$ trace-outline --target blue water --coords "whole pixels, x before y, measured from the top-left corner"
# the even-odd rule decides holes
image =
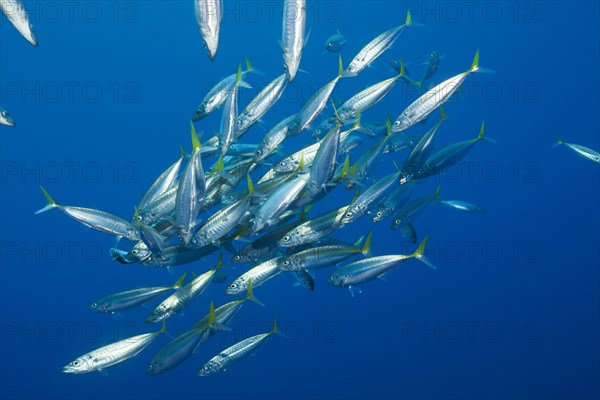
[[[450,118],[437,136],[440,145],[475,137],[484,119],[487,135],[498,143],[479,142],[461,165],[416,187],[415,196],[430,195],[440,183],[443,198],[471,201],[487,209],[486,214],[468,214],[434,204],[414,222],[420,238],[430,234],[429,256],[439,268],[435,271],[414,260],[389,273],[386,280],[369,282],[356,297],[327,283],[328,270],[317,271],[315,292],[293,287],[293,277],[282,275],[255,291],[267,307],[246,303],[231,325],[232,330],[216,336],[180,367],[161,376],[147,376],[146,364],[170,338],[163,336],[135,358],[108,369],[106,374],[66,375],[60,368],[80,355],[121,338],[158,329],[143,322],[149,310],[142,308],[113,316],[89,312],[87,304],[100,296],[134,287],[172,284],[183,271],[201,272],[213,266],[217,256],[169,271],[115,263],[107,253],[115,238],[85,228],[58,211],[32,215],[45,204],[38,185],[43,183],[60,203],[99,208],[127,218],[151,182],[178,157],[180,144],[189,149],[189,118],[210,86],[235,71],[246,55],[263,74],[248,79],[258,89],[283,71],[278,39],[281,28],[281,6],[272,3],[227,1],[217,59],[211,63],[202,47],[191,1],[98,2],[46,2],[26,1],[40,45],[31,47],[2,16],[0,26],[0,104],[17,120],[17,128],[0,127],[1,154],[0,389],[1,399],[150,398],[428,398],[515,398],[590,399],[599,397],[599,318],[600,168],[563,147],[550,149],[558,133],[566,140],[599,150],[599,7],[597,2],[530,2],[470,3],[405,3],[389,1],[308,1],[308,42],[297,78],[263,122],[269,127],[292,113],[337,72],[337,56],[322,53],[325,40],[338,29],[350,39],[341,55],[348,62],[373,36],[403,22],[407,7],[425,26],[406,29],[394,46],[357,77],[340,81],[333,98],[346,99],[364,87],[394,75],[388,62],[402,57],[417,79],[431,50],[445,55],[432,85],[467,69],[477,48],[481,48],[481,64],[497,73],[470,75],[462,92],[445,107]],[[207,360],[236,341],[269,329],[275,315],[285,335],[268,342],[252,357],[216,377],[198,378],[195,371]],[[407,253],[415,248],[389,227],[389,221],[375,225],[366,217],[333,235],[350,242],[374,229],[373,255]],[[172,335],[186,329],[206,313],[211,300],[218,304],[232,299],[223,294],[226,283],[214,285],[182,315],[167,320]],[[388,113],[395,118],[419,93],[399,82],[385,100],[364,114],[364,121],[383,121]],[[313,209],[311,216],[348,203],[354,193],[339,187]],[[382,156],[372,174],[377,178],[393,170],[392,160],[402,162],[407,153]],[[208,137],[219,130],[220,111],[196,125]],[[290,153],[313,140],[307,132],[283,145]],[[257,142],[265,132],[255,125],[244,138],[244,142]],[[242,91],[240,109],[258,92],[254,89]],[[435,113],[426,124],[411,129],[420,134],[438,118]],[[229,282],[246,268],[228,268]]]

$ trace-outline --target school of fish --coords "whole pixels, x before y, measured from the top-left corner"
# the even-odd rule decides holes
[[[473,135],[440,147],[435,140],[447,119],[444,105],[473,74],[489,71],[479,66],[479,49],[465,69],[440,83],[432,84],[444,57],[432,51],[420,80],[411,79],[402,60],[390,61],[397,74],[367,87],[345,101],[335,104],[331,96],[337,86],[362,73],[393,46],[404,31],[420,26],[408,12],[403,22],[360,44],[362,48],[345,67],[339,54],[337,71],[331,71],[331,78],[300,108],[271,126],[258,143],[243,142],[243,135],[261,122],[298,74],[307,42],[306,1],[284,0],[280,44],[283,61],[283,73],[272,80],[243,109],[239,109],[240,93],[250,87],[246,77],[256,72],[248,58],[212,88],[200,102],[196,110],[190,110],[191,149],[174,160],[136,203],[130,218],[123,218],[98,209],[60,204],[45,187],[40,187],[47,203],[37,214],[57,209],[86,226],[122,240],[109,252],[116,262],[158,268],[171,268],[182,265],[197,265],[210,254],[218,254],[217,262],[189,280],[187,272],[165,286],[129,289],[88,300],[90,312],[117,313],[163,299],[151,309],[145,321],[150,324],[162,322],[162,328],[111,343],[74,359],[63,367],[63,372],[79,374],[102,370],[136,356],[166,332],[167,319],[189,307],[204,292],[218,290],[211,284],[226,282],[225,294],[239,297],[222,305],[206,304],[204,313],[188,330],[167,342],[146,366],[148,375],[163,374],[186,361],[219,330],[224,330],[248,300],[264,306],[254,295],[255,290],[282,275],[290,275],[299,287],[312,291],[319,289],[313,271],[328,269],[324,283],[349,290],[353,296],[365,285],[413,259],[426,266],[436,268],[426,257],[427,236],[420,240],[414,221],[434,203],[464,212],[483,213],[485,209],[468,201],[443,198],[443,187],[418,198],[412,195],[416,183],[441,173],[464,159],[480,141],[492,141],[485,136],[485,125],[469,128]],[[271,330],[237,342],[196,366],[198,377],[215,375],[256,351],[270,336],[279,332],[276,320]],[[221,0],[194,0],[195,17],[209,60],[216,60],[224,5]],[[386,97],[398,83],[429,88],[405,107],[388,111],[397,117],[383,122],[363,123],[364,114]],[[386,234],[374,229],[384,225],[415,246],[409,254],[371,254],[372,237]],[[0,7],[17,30],[34,46],[38,43],[20,0],[0,0]],[[374,230],[357,234],[354,244],[337,240],[331,235],[361,219],[370,219]],[[353,200],[317,214],[311,209],[334,191],[352,190]],[[200,128],[206,115],[221,112],[220,134],[205,138]],[[341,54],[349,40],[337,30],[325,43],[325,53]],[[589,160],[600,164],[600,154],[588,148],[558,139],[558,143]],[[283,142],[304,134],[306,146],[284,155]],[[247,264],[249,269],[230,280],[224,259],[228,253],[232,264]],[[8,113],[0,108],[0,123],[14,127],[15,123]],[[380,177],[373,173],[375,164],[388,165],[388,173]],[[436,121],[426,130],[423,125],[432,118]],[[328,106],[332,111],[328,116],[322,113]]]

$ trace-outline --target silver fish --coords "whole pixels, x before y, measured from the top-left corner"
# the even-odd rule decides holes
[[[138,335],[109,344],[84,355],[79,357],[62,368],[64,373],[82,374],[102,370],[109,367],[127,360],[137,355],[155,340],[158,336],[167,331],[164,324],[160,331]]]
[[[10,22],[27,41],[34,46],[38,45],[37,39],[34,33],[35,30],[30,21],[23,2],[19,0],[0,0],[0,8]]]
[[[255,351],[262,344],[266,341],[268,337],[278,331],[277,323],[275,320],[272,331],[250,337],[243,340],[224,350],[210,360],[202,367],[198,370],[198,375],[203,377],[213,375],[226,370],[235,363],[247,357]]]
[[[238,138],[254,124],[260,120],[267,112],[279,99],[283,93],[287,85],[287,74],[282,74],[266,86],[248,105],[242,113],[238,116],[236,124],[236,138]]]
[[[285,0],[283,6],[282,36],[281,45],[284,62],[284,68],[287,74],[289,83],[293,81],[297,73],[301,59],[303,47],[305,46],[306,7],[306,0]]]
[[[410,12],[408,10],[405,22],[403,25],[391,29],[379,35],[370,42],[355,56],[346,69],[345,76],[355,76],[360,72],[366,68],[382,54],[388,49],[389,49],[406,27],[413,25]]]
[[[596,163],[600,163],[600,153],[587,147],[576,144],[564,142],[558,135],[557,139],[557,143],[553,147],[560,145],[564,145],[577,154],[582,157]]]
[[[54,208],[58,208],[65,213],[85,225],[102,232],[117,236],[119,238],[123,237],[129,240],[138,241],[140,240],[139,232],[131,223],[119,217],[99,210],[72,206],[64,206],[57,203],[50,195],[43,186],[39,185],[48,203],[45,207],[35,212],[35,214],[39,214]]]
[[[339,269],[330,276],[328,281],[331,285],[341,287],[349,287],[352,293],[353,287],[367,282],[382,276],[400,264],[409,259],[416,258],[423,261],[423,256],[428,239],[426,236],[415,252],[409,255],[389,255],[373,257],[368,258],[350,263]]]
[[[14,120],[7,111],[1,108],[0,109],[0,124],[11,127],[15,127],[16,125],[15,121]]]
[[[162,287],[150,287],[133,289],[109,295],[101,298],[93,302],[89,305],[89,309],[93,311],[105,313],[111,313],[132,308],[137,307],[157,297],[170,290],[176,290],[180,288],[187,274],[187,272],[180,277],[176,283],[170,286]]]
[[[203,39],[203,45],[206,50],[211,61],[215,59],[218,48],[220,28],[220,24],[222,19],[222,14],[223,4],[222,0],[195,0],[194,2],[196,19]]]
[[[392,127],[392,131],[396,133],[403,131],[413,126],[423,120],[437,108],[446,102],[450,97],[454,93],[458,90],[466,78],[471,74],[480,70],[479,63],[479,50],[477,50],[470,68],[466,71],[448,79],[428,91],[416,100],[403,111],[396,119]]]

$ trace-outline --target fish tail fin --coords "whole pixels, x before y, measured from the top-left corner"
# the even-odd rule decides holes
[[[340,117],[336,106],[333,100],[331,100],[332,107],[333,107],[336,120],[336,123],[339,125],[343,124],[342,123],[342,121]]]
[[[166,333],[167,332],[166,327],[166,319],[167,318],[163,319],[162,327],[161,328],[158,332],[160,334]]]
[[[392,160],[393,165],[394,165],[398,172],[401,172],[402,170],[394,160]]]
[[[254,188],[254,187],[250,174],[247,174],[247,183],[248,193],[248,197],[251,197],[253,194],[255,189]]]
[[[558,134],[557,137],[557,142],[551,147],[553,148],[565,143]]]
[[[497,143],[497,141],[488,137],[485,136],[484,131],[484,122],[483,120],[480,129],[480,131],[478,137],[474,140],[484,140],[493,143]]]
[[[170,288],[175,289],[179,289],[182,285],[188,273],[189,272],[185,272]]]
[[[223,258],[222,249],[220,249],[219,252],[218,256],[217,265],[215,266],[215,270],[217,270],[223,267]]]
[[[436,190],[432,196],[432,200],[433,198],[434,200],[438,198],[440,194],[440,186],[439,184]]]
[[[479,70],[479,56],[480,52],[478,48],[473,59],[471,67],[469,71],[471,72],[475,72]]]
[[[194,152],[200,149],[201,147],[200,141],[194,125],[192,121],[190,121],[191,129],[191,136],[192,146],[193,152]]]
[[[35,214],[39,214],[47,211],[54,208],[59,207],[58,203],[54,200],[45,188],[41,185],[40,186],[40,187],[47,202],[47,205],[41,209],[35,212]]]
[[[426,236],[418,247],[416,251],[412,254],[412,256],[425,264],[430,267],[434,269],[438,269],[425,257],[425,251],[427,243],[429,239],[429,236]]]
[[[360,250],[360,251],[363,255],[367,256],[370,254],[371,250],[372,239],[373,231],[370,231],[363,245]]]
[[[341,172],[341,178],[344,178],[349,174],[350,170],[350,158],[349,154],[346,154],[346,158],[345,158],[343,166]]]
[[[301,221],[306,221],[306,218],[308,214],[312,208],[314,204],[314,203],[305,207],[301,212],[299,217]]]
[[[183,158],[185,158],[186,154],[185,150],[184,150],[183,146],[180,145],[180,150],[182,159]]]
[[[407,10],[406,18],[405,20],[405,24],[406,26],[410,26],[412,23],[412,17],[410,11],[411,10]]]
[[[344,70],[343,65],[342,58],[341,54],[339,54],[339,58],[338,73],[338,78],[344,76]]]
[[[305,161],[304,152],[301,156],[301,157],[298,168],[296,169],[299,171],[303,171],[305,167],[306,162]]]
[[[223,157],[223,156],[224,155],[220,154],[215,166],[215,172],[224,172],[225,168]]]
[[[238,66],[236,77],[236,79],[235,83],[238,84],[241,82],[242,78],[242,68],[241,64],[239,65]]]
[[[280,332],[278,330],[277,318],[275,316],[273,324],[273,329],[272,327],[271,333],[276,333]]]
[[[362,114],[360,110],[355,112],[355,121],[353,124],[352,130],[356,130],[360,131],[364,128],[361,126],[361,122]]]
[[[251,72],[255,71],[254,70],[254,69],[249,58],[247,57],[245,57],[246,71]]]
[[[392,132],[392,125],[389,113],[386,118],[386,138],[388,138],[391,136]]]
[[[260,301],[254,294],[253,289],[253,284],[251,279],[250,278],[248,285],[247,293],[246,298],[248,300],[250,300],[264,307],[266,305]]]
[[[447,115],[443,106],[444,105],[440,106],[440,120],[443,121],[447,119]]]

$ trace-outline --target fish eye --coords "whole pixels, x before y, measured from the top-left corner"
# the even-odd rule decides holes
[[[287,266],[288,265],[290,264],[290,261],[288,260],[286,260],[282,263]]]
[[[346,218],[348,218],[352,217],[352,213],[350,212],[349,212],[345,214]]]
[[[400,219],[396,219],[394,222],[396,223],[394,224],[400,224],[401,222],[401,220]]]
[[[137,216],[137,218],[136,218],[138,222],[141,222],[142,221],[142,217],[141,216]]]
[[[256,154],[260,156],[261,154],[262,156],[262,150],[261,149],[257,149]]]
[[[240,260],[241,258],[241,256],[237,255],[235,257],[234,255],[234,260]]]
[[[285,235],[283,238],[284,241],[286,242],[290,240],[291,239],[289,235]]]
[[[379,217],[381,217],[382,216],[382,212],[380,211],[375,214]]]
[[[288,68],[286,64],[285,63],[283,67],[284,71],[286,71],[287,73],[288,69]]]
[[[183,241],[183,239],[181,235],[179,235],[177,236],[179,241]]]
[[[137,255],[138,254],[138,250],[132,250],[132,254],[135,255]]]
[[[395,121],[393,125],[395,126],[399,126],[400,124],[400,122],[399,121]]]
[[[97,307],[97,303],[92,303],[91,306],[92,308],[96,308]]]
[[[232,289],[234,289],[238,287],[237,282],[236,284],[235,282],[231,284],[230,287]]]

